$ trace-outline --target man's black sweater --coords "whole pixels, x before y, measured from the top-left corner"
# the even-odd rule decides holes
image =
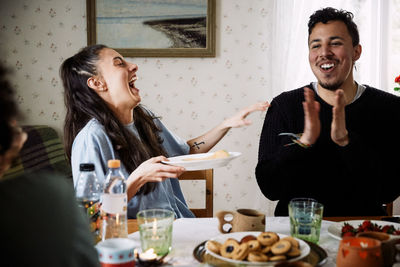
[[[279,133],[302,133],[304,126],[304,113],[302,105],[304,98],[304,88],[283,93],[275,98],[272,102],[265,119],[260,140],[258,164],[256,168],[256,176],[259,187],[265,196],[271,200],[279,200],[275,212],[276,216],[288,214],[288,202],[294,197],[311,197],[324,204],[324,216],[353,216],[382,215],[386,214],[381,204],[392,202],[400,195],[399,163],[397,154],[400,150],[400,97],[366,86],[364,93],[354,102],[345,107],[346,125],[349,135],[349,144],[342,148],[332,141],[330,135],[332,116],[332,107],[318,96],[314,99],[320,103],[321,133],[316,143],[311,148],[304,148],[296,144],[287,146],[284,145],[292,142],[288,136],[279,136]]]

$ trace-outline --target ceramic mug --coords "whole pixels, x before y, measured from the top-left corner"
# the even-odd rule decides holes
[[[259,211],[251,209],[239,209],[235,211],[220,211],[216,213],[216,217],[218,218],[219,222],[219,231],[222,233],[236,232],[253,231],[265,231],[265,214],[259,212]],[[224,225],[230,225],[230,229],[224,229]],[[230,217],[230,219],[227,218]]]
[[[337,262],[336,260],[337,267],[352,267],[356,266],[371,267],[383,267],[383,258],[381,248],[381,241],[375,239],[364,237],[344,237],[341,241],[339,245],[339,249],[337,255]]]
[[[99,242],[96,246],[96,250],[97,248],[100,263],[101,267],[135,267],[135,259],[134,250],[136,246],[135,242],[127,238],[112,238]]]

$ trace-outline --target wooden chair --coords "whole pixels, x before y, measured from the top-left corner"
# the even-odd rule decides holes
[[[62,142],[54,128],[45,125],[26,125],[21,128],[27,133],[28,137],[18,156],[3,177],[8,178],[16,177],[20,175],[38,171],[48,171],[52,172],[55,171],[63,174],[72,180],[72,172],[71,167],[66,158]]]
[[[180,176],[179,179],[182,180],[205,180],[206,182],[205,186],[206,188],[205,193],[206,191],[205,202],[205,208],[203,209],[191,209],[191,210],[195,215],[197,217],[213,217],[213,169],[206,169],[208,170],[191,171],[187,171]]]
[[[386,211],[388,215],[389,216],[393,216],[393,202],[389,203],[383,205],[386,209]]]

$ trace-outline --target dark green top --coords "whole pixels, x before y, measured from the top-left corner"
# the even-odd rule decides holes
[[[75,201],[74,193],[71,181],[57,174],[31,173],[8,179],[0,178],[0,257],[2,266],[83,266],[87,267],[94,266],[99,266],[98,258],[89,229],[89,225],[82,211],[80,211]]]

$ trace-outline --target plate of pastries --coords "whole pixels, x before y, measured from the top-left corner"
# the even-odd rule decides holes
[[[235,264],[247,266],[273,266],[281,262],[285,262],[297,261],[307,256],[310,252],[310,246],[304,241],[293,237],[278,233],[272,232],[234,232],[236,233],[222,234],[217,236],[207,241],[205,245],[206,250],[210,255],[223,261]]]

